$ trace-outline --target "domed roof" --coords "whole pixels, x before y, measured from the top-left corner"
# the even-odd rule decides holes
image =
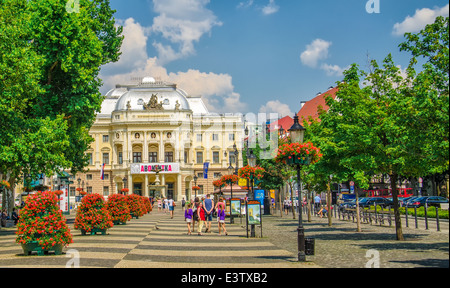
[[[134,111],[153,110],[191,110],[188,100],[186,99],[188,95],[182,90],[177,88],[175,84],[163,82],[157,82],[153,77],[146,77],[137,85],[133,85],[125,86],[129,91],[120,96],[115,108],[115,111],[121,111],[129,109]]]

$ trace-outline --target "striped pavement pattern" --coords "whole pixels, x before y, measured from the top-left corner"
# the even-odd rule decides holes
[[[212,233],[203,233],[202,237],[194,233],[187,235],[187,228],[182,213],[179,209],[172,220],[169,215],[155,211],[138,219],[133,219],[125,225],[115,226],[107,231],[107,235],[82,236],[80,231],[73,229],[73,221],[69,220],[74,242],[65,249],[63,255],[24,256],[21,246],[15,243],[15,228],[0,229],[0,267],[37,268],[63,268],[77,264],[82,268],[306,268],[317,267],[312,263],[296,263],[296,255],[277,247],[263,238],[252,239],[246,237],[246,231],[239,223],[231,225],[227,223],[228,236],[218,235],[217,224],[214,218],[212,225]]]

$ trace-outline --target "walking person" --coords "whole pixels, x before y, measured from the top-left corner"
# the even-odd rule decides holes
[[[161,212],[162,210],[162,202],[160,198],[157,199],[158,211]]]
[[[218,202],[217,208],[218,206],[217,213],[218,227],[219,235],[223,235],[221,233],[221,227],[225,235],[228,235],[228,233],[225,227],[225,219],[226,215],[225,211],[225,207],[222,202],[220,206]]]
[[[167,202],[168,208],[171,218],[172,220],[173,218],[174,212],[174,208],[176,205],[173,199],[169,196],[170,197]]]
[[[318,195],[316,195],[314,199],[314,203],[315,213],[319,213],[318,212],[321,206],[321,197]]]
[[[211,224],[213,216],[214,206],[214,202],[211,198],[210,200],[210,194],[207,194],[203,205],[204,205],[206,224],[206,229],[205,233],[211,233]]]
[[[198,225],[198,235],[201,236],[202,236],[202,231],[205,220],[205,210],[203,209],[203,205],[200,201],[197,209]]]
[[[197,196],[192,202],[193,218],[192,225],[193,223],[192,227],[195,227],[195,225],[198,220],[198,215],[197,211],[199,204],[199,200]]]
[[[187,201],[183,198],[185,197],[183,197],[181,202],[183,211],[185,210],[186,202]]]
[[[164,206],[165,214],[167,214],[169,212],[168,199],[166,198],[164,198]]]
[[[187,209],[185,211],[185,220],[187,224],[188,230],[188,235],[191,235],[191,226],[193,219],[193,215],[192,204],[189,203],[187,206]]]

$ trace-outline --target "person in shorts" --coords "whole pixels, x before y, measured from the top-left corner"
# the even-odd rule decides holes
[[[222,228],[225,235],[228,235],[227,231],[225,227],[225,218],[226,216],[225,211],[225,207],[222,205],[218,205],[217,216],[218,225],[219,235],[223,235],[221,233],[221,228]]]
[[[204,206],[205,214],[206,226],[205,224],[206,228],[205,234],[206,233],[208,232],[211,233],[211,224],[213,216],[214,206],[214,202],[211,198],[210,200],[210,194],[207,194],[203,204]]]
[[[188,235],[191,235],[191,225],[193,217],[193,213],[192,206],[189,202],[187,205],[187,209],[185,211],[185,220],[187,224],[188,230]]]

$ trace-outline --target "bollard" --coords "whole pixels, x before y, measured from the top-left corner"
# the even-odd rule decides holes
[[[437,227],[437,231],[440,231],[439,215],[439,209],[436,205],[435,209],[436,207],[436,215]]]
[[[406,227],[409,227],[408,222],[408,208],[409,207],[405,206],[405,212],[406,210],[405,217],[406,223]]]
[[[418,225],[417,212],[417,207],[414,207],[415,213],[415,228],[418,229]]]
[[[425,216],[425,222],[426,230],[429,230],[428,223],[428,217],[427,213],[428,214],[427,204],[426,202],[424,206]]]

